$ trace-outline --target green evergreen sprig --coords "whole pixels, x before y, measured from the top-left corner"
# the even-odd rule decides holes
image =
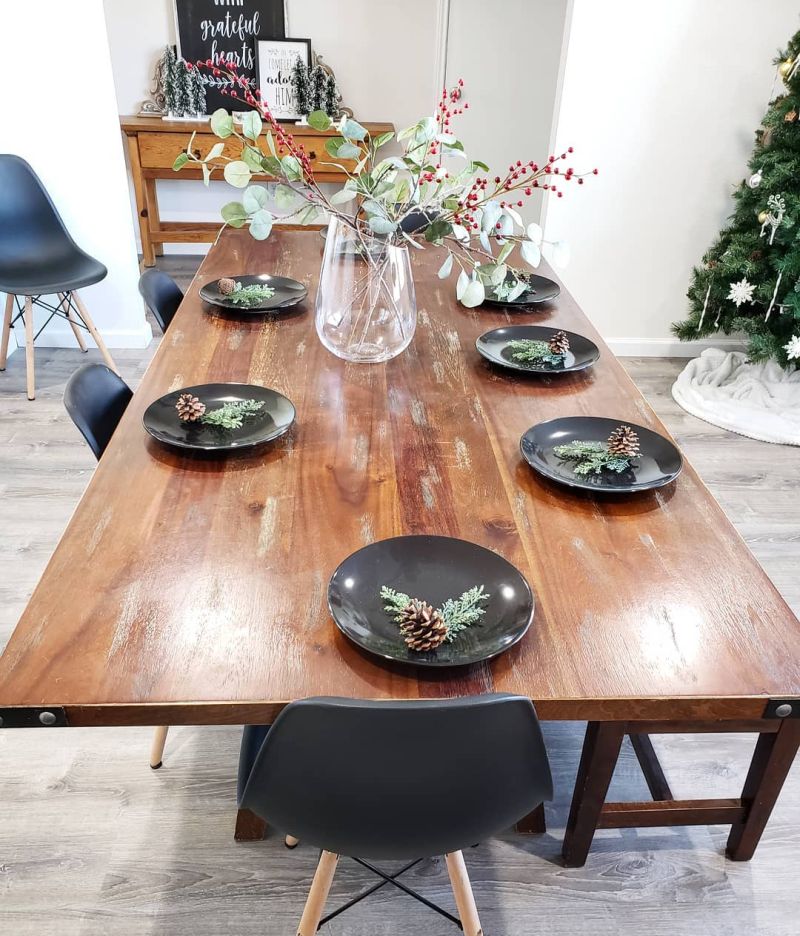
[[[574,462],[573,472],[578,476],[599,475],[604,469],[620,474],[632,466],[632,459],[610,454],[607,443],[599,442],[574,441],[562,445],[556,446],[553,450],[556,456],[566,461]]]
[[[449,598],[436,610],[447,627],[447,642],[452,641],[455,636],[479,620],[485,614],[485,610],[481,605],[489,601],[491,595],[485,592],[483,584],[471,588],[461,594],[457,599]],[[380,588],[380,595],[384,603],[384,610],[398,623],[404,619],[403,613],[413,600],[408,594],[397,591],[385,585]]]
[[[225,403],[220,408],[206,412],[200,417],[199,421],[206,425],[214,426],[225,429],[233,429],[240,428],[243,424],[244,419],[261,411],[265,403],[249,399],[251,400],[236,401]]]
[[[236,304],[242,305],[246,307],[251,307],[271,298],[275,292],[274,288],[264,284],[252,284],[244,286],[237,281],[233,291],[226,295],[226,299]]]
[[[539,364],[544,363],[554,365],[563,364],[565,357],[565,353],[553,353],[547,341],[527,339],[511,340],[507,346],[510,350],[510,355],[516,362],[521,363]]]

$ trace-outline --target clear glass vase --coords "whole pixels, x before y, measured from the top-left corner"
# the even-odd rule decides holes
[[[352,362],[373,363],[389,360],[407,348],[414,334],[417,318],[415,293],[407,247],[397,245],[389,237],[376,235],[332,217],[329,223],[316,300],[316,327],[320,340],[326,348],[339,357]]]

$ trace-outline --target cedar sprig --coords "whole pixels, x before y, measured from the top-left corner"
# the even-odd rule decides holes
[[[544,363],[554,365],[562,364],[566,353],[553,353],[548,342],[544,341],[528,339],[517,339],[509,342],[510,355],[517,363],[532,364],[539,364]]]
[[[236,401],[225,403],[220,408],[206,412],[201,416],[199,421],[206,425],[210,425],[225,429],[235,429],[241,427],[245,418],[257,414],[263,407],[265,403],[249,399],[251,400]]]
[[[599,442],[574,441],[557,446],[553,450],[556,456],[566,461],[571,461],[575,463],[573,470],[575,474],[580,476],[597,475],[601,474],[604,469],[617,473],[622,473],[631,467],[631,459],[609,454],[607,443]]]
[[[233,290],[226,295],[226,299],[236,304],[248,307],[254,306],[273,297],[275,292],[274,288],[263,284],[251,284],[244,286],[241,283],[237,282]]]
[[[447,642],[452,641],[457,634],[476,622],[485,614],[485,610],[481,605],[487,602],[491,596],[485,592],[483,584],[464,591],[458,599],[449,598],[436,610],[447,627]],[[404,619],[403,613],[413,600],[408,594],[399,592],[385,585],[380,588],[380,595],[384,602],[384,609],[397,623]]]

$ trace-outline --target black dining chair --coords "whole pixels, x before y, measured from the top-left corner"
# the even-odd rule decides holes
[[[133,394],[127,384],[112,369],[100,364],[89,364],[81,367],[70,377],[65,388],[64,399],[65,406],[74,423],[80,431],[97,459],[101,458]],[[160,726],[155,729],[150,755],[150,766],[155,769],[161,767],[168,726]]]
[[[163,333],[167,330],[183,298],[183,293],[174,280],[169,275],[158,269],[151,268],[144,271],[139,280],[139,291],[148,308],[155,318]]]
[[[0,346],[0,370],[5,370],[10,333],[16,322],[21,320],[25,328],[27,395],[30,400],[35,398],[34,341],[54,316],[60,317],[69,322],[81,351],[87,350],[81,330],[88,331],[96,343],[107,365],[114,371],[116,366],[78,293],[78,289],[98,282],[107,276],[106,267],[81,249],[72,239],[40,179],[25,160],[13,154],[0,154],[0,291],[7,294]],[[33,306],[43,307],[50,314],[34,336]],[[56,296],[57,304],[45,301],[44,296]]]
[[[250,725],[244,729],[239,771],[240,810],[246,810],[322,851],[297,934],[312,936],[320,926],[388,882],[462,927],[467,936],[478,936],[482,931],[461,849],[501,832],[552,797],[552,782],[546,750],[534,707],[528,699],[509,695],[487,695],[478,697],[437,701],[372,702],[338,698],[315,698],[292,703],[282,711],[271,728]],[[460,920],[407,887],[397,878],[421,859],[444,854]],[[382,882],[321,919],[338,858],[347,855],[382,878]],[[400,872],[389,877],[365,858],[410,860]]]

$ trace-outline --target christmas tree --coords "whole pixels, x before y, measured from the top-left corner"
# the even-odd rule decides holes
[[[672,326],[680,340],[691,340],[718,332],[747,334],[749,358],[755,362],[773,358],[783,366],[800,363],[800,193],[800,31],[775,62],[784,85],[782,93],[772,100],[756,137],[747,177],[734,193],[735,207],[729,220],[699,266],[695,268],[688,294],[691,310],[687,319]]]
[[[325,110],[325,96],[328,74],[320,65],[316,65],[312,70],[310,75],[312,111],[321,110]]]
[[[191,86],[190,90],[191,104],[191,111],[193,115],[202,116],[206,115],[206,91],[203,76],[198,68],[192,68],[190,76]]]
[[[340,109],[340,96],[336,80],[333,74],[328,74],[325,89],[323,109],[330,118],[334,120],[339,117]]]
[[[291,79],[293,93],[297,111],[300,115],[305,116],[309,114],[312,110],[311,88],[308,69],[306,63],[298,56],[293,67]]]
[[[166,112],[171,115],[176,115],[177,99],[177,62],[175,52],[173,46],[166,46],[161,63],[161,78],[165,101]]]
[[[192,85],[192,80],[191,71],[184,60],[180,59],[177,63],[176,68],[175,95],[175,107],[174,116],[186,116],[193,114]]]

